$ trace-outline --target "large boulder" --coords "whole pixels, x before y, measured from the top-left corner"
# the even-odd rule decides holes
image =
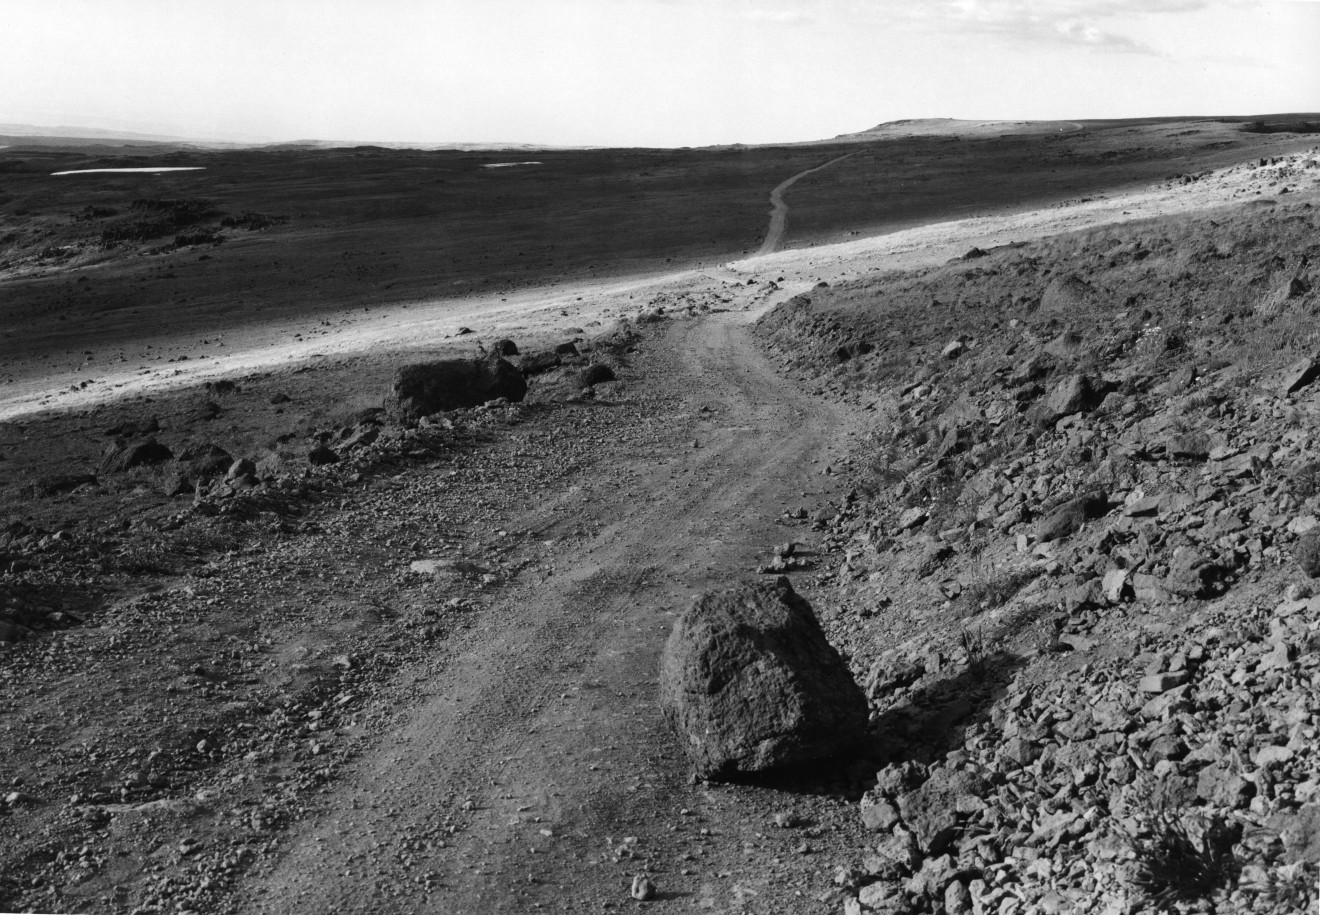
[[[524,376],[530,376],[547,372],[562,365],[562,357],[553,351],[540,351],[522,355],[519,362],[519,369]]]
[[[122,472],[136,467],[155,465],[171,460],[174,456],[169,448],[153,439],[133,444],[118,442],[111,446],[103,455],[100,466],[102,472]]]
[[[1104,385],[1093,382],[1088,376],[1080,374],[1072,374],[1061,379],[1050,392],[1047,397],[1033,408],[1037,423],[1043,427],[1053,426],[1058,420],[1066,416],[1093,411],[1101,403],[1108,390]]]
[[[1043,292],[1041,303],[1041,310],[1048,313],[1062,313],[1070,316],[1083,317],[1090,313],[1097,303],[1098,296],[1094,287],[1075,275],[1069,274],[1052,280]]]
[[[441,411],[474,407],[502,397],[512,401],[522,401],[528,388],[521,372],[498,354],[493,353],[483,358],[443,360],[404,366],[395,373],[387,403],[389,410],[404,421],[412,421]]]
[[[1102,517],[1109,511],[1108,496],[1103,490],[1095,490],[1065,502],[1058,506],[1041,520],[1036,526],[1036,537],[1041,542],[1048,542],[1062,539],[1078,531],[1087,521]]]
[[[682,740],[698,776],[724,778],[830,757],[859,742],[868,723],[867,703],[838,652],[828,642],[808,602],[795,593],[787,577],[774,580],[701,595],[676,624],[665,647],[661,665],[660,698],[665,715]]]

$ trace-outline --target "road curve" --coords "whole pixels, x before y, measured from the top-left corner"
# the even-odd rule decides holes
[[[790,850],[801,838],[783,837],[772,874],[748,866],[742,845],[764,831],[769,812],[690,783],[686,766],[654,702],[660,652],[676,611],[700,591],[746,577],[768,545],[785,538],[779,518],[784,507],[823,484],[818,464],[843,447],[851,416],[841,406],[813,399],[778,374],[749,338],[750,312],[732,312],[673,324],[647,345],[653,361],[647,384],[677,411],[670,420],[637,419],[635,454],[578,477],[559,503],[535,508],[518,525],[539,531],[552,514],[600,532],[578,548],[567,542],[556,552],[554,576],[520,580],[456,642],[438,669],[417,671],[417,704],[333,789],[323,812],[292,832],[279,862],[257,881],[237,908],[256,913],[502,913],[547,908],[584,912],[626,904],[630,875],[645,869],[662,881],[663,895],[648,905],[659,914],[728,905],[733,892],[775,899],[778,913],[814,912],[820,863]],[[851,841],[832,828],[812,845]],[[726,838],[708,839],[696,831],[708,822]],[[700,861],[683,863],[697,845]]]
[[[772,207],[771,218],[766,238],[754,257],[774,253],[785,231],[788,209],[783,197],[787,189],[799,180],[811,174],[822,170],[842,160],[854,156],[858,152],[852,152],[834,158],[822,164],[794,175],[782,182],[773,189],[770,196]]]

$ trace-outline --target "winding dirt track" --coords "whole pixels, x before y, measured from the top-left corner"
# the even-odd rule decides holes
[[[415,672],[418,701],[393,731],[334,789],[329,812],[291,837],[282,861],[251,890],[244,909],[274,912],[504,912],[541,907],[585,911],[627,902],[627,880],[645,866],[663,890],[654,911],[724,910],[737,898],[775,900],[775,911],[795,911],[786,887],[753,884],[771,879],[807,881],[820,859],[776,870],[778,878],[745,877],[741,844],[699,836],[697,827],[715,804],[722,834],[766,829],[766,812],[739,808],[726,794],[695,787],[655,704],[659,654],[674,617],[698,591],[746,576],[769,545],[792,536],[774,523],[786,505],[821,483],[819,459],[838,446],[850,424],[840,408],[814,401],[777,375],[748,339],[749,313],[728,313],[672,325],[660,342],[647,380],[686,417],[660,434],[641,417],[631,461],[572,486],[557,503],[537,508],[523,522],[531,529],[555,513],[574,512],[599,534],[576,551],[559,557],[559,574],[515,585],[431,670]],[[642,859],[613,860],[614,844],[631,835]],[[676,872],[675,862],[696,845],[700,859],[688,876]]]
[[[787,189],[804,177],[827,168],[833,164],[858,154],[851,152],[834,158],[820,165],[794,175],[782,182],[773,189],[770,196],[772,207],[771,218],[766,237],[755,256],[759,257],[773,253],[777,248],[786,230],[788,208],[783,196]]]

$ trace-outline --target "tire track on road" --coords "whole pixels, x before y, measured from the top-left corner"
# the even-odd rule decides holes
[[[770,196],[772,207],[770,223],[766,237],[761,247],[754,256],[761,256],[773,253],[782,239],[786,228],[788,209],[783,197],[788,188],[801,179],[809,175],[822,170],[838,162],[856,155],[858,150],[834,158],[820,165],[796,174],[782,182],[773,189]]]

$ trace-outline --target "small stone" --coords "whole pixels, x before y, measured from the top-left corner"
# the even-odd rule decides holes
[[[866,872],[872,876],[884,879],[900,879],[909,876],[921,862],[921,856],[913,834],[906,829],[898,828],[894,833],[875,846],[875,854],[866,856],[864,863]]]
[[[1301,536],[1294,549],[1294,556],[1302,570],[1312,578],[1320,577],[1320,527],[1309,531]]]
[[[898,886],[889,882],[881,881],[866,886],[861,889],[858,896],[858,900],[864,910],[883,911],[892,908],[892,902],[897,901],[895,897],[902,898]]]
[[[914,507],[908,509],[901,514],[898,521],[898,525],[901,530],[908,530],[916,527],[924,523],[928,517],[928,512],[923,507]]]
[[[1315,528],[1320,523],[1315,516],[1310,514],[1298,516],[1292,519],[1288,524],[1286,529],[1288,532],[1298,536],[1303,535]]]
[[[1152,699],[1142,707],[1141,712],[1144,717],[1154,719],[1162,718],[1177,711],[1183,711],[1190,707],[1190,702],[1189,698],[1190,686],[1184,684],[1161,694]]]
[[[636,875],[633,879],[630,891],[631,898],[640,901],[649,901],[654,897],[655,891],[653,884],[646,875]]]
[[[1160,673],[1146,676],[1140,680],[1138,686],[1139,690],[1146,693],[1159,694],[1184,684],[1189,679],[1186,671]]]
[[[339,461],[339,456],[335,451],[324,445],[320,445],[308,452],[308,462],[315,466],[322,466],[332,464]]]
[[[953,878],[956,872],[951,855],[945,854],[938,857],[928,858],[914,876],[907,881],[905,888],[910,895],[920,897],[925,896],[941,898],[947,885]]]
[[[901,820],[896,806],[887,799],[875,798],[868,793],[864,798],[860,809],[862,822],[865,828],[871,831],[888,831]]]
[[[1028,766],[1038,758],[1042,751],[1040,745],[1028,739],[1019,736],[1011,738],[1002,744],[1000,750],[1000,757],[1015,768]]]
[[[925,777],[925,769],[919,764],[910,760],[899,764],[890,764],[877,772],[874,793],[879,796],[891,798],[918,788]],[[924,672],[924,668],[918,667],[914,680]]]
[[[1320,374],[1320,364],[1310,358],[1306,358],[1292,365],[1284,374],[1281,388],[1285,394],[1295,393],[1312,383]]]
[[[792,812],[779,812],[774,815],[774,822],[777,828],[790,829],[796,828],[802,825],[802,820],[798,815]]]
[[[901,795],[897,802],[904,821],[914,832],[920,847],[928,854],[938,854],[956,833],[958,821],[958,799],[964,795],[978,796],[986,789],[983,780],[975,774],[960,770],[952,771],[940,769],[920,788]]]
[[[1120,602],[1127,588],[1129,572],[1123,569],[1112,569],[1104,575],[1102,582],[1102,593],[1107,601],[1115,604]]]
[[[1263,769],[1284,763],[1292,759],[1295,754],[1293,750],[1286,746],[1268,746],[1258,750],[1254,756],[1254,761],[1257,766]]]
[[[954,880],[946,887],[944,895],[944,905],[947,915],[967,915],[973,911],[973,905],[971,895],[966,885],[959,880]]]

